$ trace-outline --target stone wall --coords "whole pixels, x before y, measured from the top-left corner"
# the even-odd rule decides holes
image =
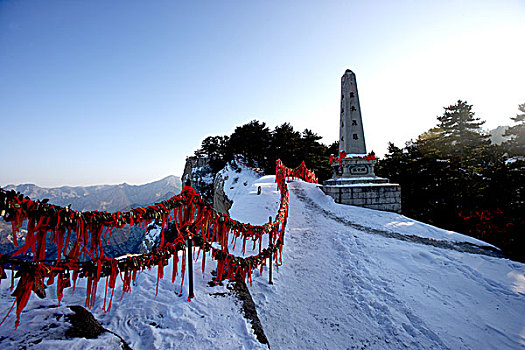
[[[391,184],[385,183],[381,184],[367,183],[362,184],[340,185],[325,185],[322,187],[325,194],[329,195],[338,203],[363,207],[371,209],[396,212],[401,213],[401,187],[397,184]]]

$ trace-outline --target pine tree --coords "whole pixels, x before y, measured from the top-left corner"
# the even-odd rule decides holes
[[[302,132],[299,147],[299,158],[305,161],[307,168],[315,172],[319,180],[329,179],[332,175],[332,170],[328,162],[329,158],[328,148],[323,144],[318,141],[323,138],[307,128],[306,129]]]
[[[519,113],[514,117],[510,117],[517,125],[512,126],[505,132],[504,136],[511,137],[511,139],[504,144],[508,149],[510,154],[513,155],[525,156],[525,103],[518,105],[518,108],[521,113]]]
[[[438,126],[420,135],[417,140],[408,142],[403,149],[389,144],[389,153],[379,161],[376,170],[379,176],[384,176],[395,182],[401,183],[402,191],[403,214],[448,229],[471,235],[500,247],[508,256],[525,261],[525,242],[523,213],[525,206],[525,160],[521,157],[516,157],[510,163],[504,155],[505,147],[490,145],[480,129],[483,122],[473,116],[471,106],[459,100],[457,105],[445,108],[445,114],[438,118],[440,122]],[[519,136],[524,124],[525,114],[521,113],[513,119],[519,125],[510,131],[514,142],[507,144],[516,147],[523,138]],[[520,106],[520,111],[525,113],[525,104]]]
[[[252,120],[252,121],[239,127],[236,127],[234,132],[230,137],[228,143],[226,160],[228,161],[232,159],[234,154],[243,154],[246,158],[249,166],[258,166],[264,168],[269,161],[268,152],[272,136],[269,129],[264,122],[260,122],[256,120]]]
[[[443,137],[443,128],[435,127],[430,129],[422,134],[418,136],[416,143],[418,148],[421,153],[427,155],[431,156],[438,157],[442,156],[442,145],[440,141]]]
[[[215,173],[224,167],[226,163],[227,151],[228,144],[229,140],[229,136],[209,136],[203,140],[199,149],[194,152],[196,157],[207,157],[209,160],[209,164],[212,169]]]
[[[329,146],[328,147],[327,154],[328,156],[333,155],[338,155],[339,149],[339,141],[335,141]]]
[[[463,157],[467,156],[477,149],[488,144],[489,136],[482,133],[481,127],[485,122],[476,117],[472,110],[472,106],[463,101],[458,100],[456,104],[445,107],[444,115],[436,117],[440,123],[437,127],[443,131],[441,136],[436,140],[442,143],[443,150],[451,156],[456,156]]]
[[[270,154],[273,162],[277,159],[281,159],[288,167],[293,168],[299,165],[303,161],[300,154],[301,138],[301,134],[293,129],[293,127],[288,123],[283,123],[282,125],[275,127],[272,133]]]

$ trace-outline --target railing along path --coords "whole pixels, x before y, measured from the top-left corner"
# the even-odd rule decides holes
[[[85,307],[94,307],[98,283],[102,278],[106,278],[103,307],[106,312],[110,310],[116,279],[120,275],[123,281],[123,292],[130,292],[138,271],[158,265],[157,293],[159,279],[163,278],[164,268],[170,258],[174,258],[172,283],[178,274],[178,250],[183,252],[181,268],[181,292],[184,281],[186,245],[189,239],[203,251],[202,268],[204,273],[207,252],[217,263],[217,281],[239,277],[246,279],[254,269],[263,267],[267,258],[273,260],[278,267],[282,262],[282,251],[288,212],[289,197],[286,178],[293,177],[317,183],[316,175],[307,169],[304,162],[297,168],[289,169],[278,159],[276,165],[276,182],[280,192],[280,205],[275,219],[264,225],[252,225],[239,222],[214,210],[192,187],[186,186],[179,195],[151,206],[135,208],[125,212],[78,211],[50,204],[45,200],[34,200],[14,191],[6,191],[0,188],[0,215],[12,225],[13,243],[18,249],[10,255],[0,254],[0,277],[7,278],[5,269],[17,270],[11,277],[11,288],[15,288],[15,277],[19,277],[13,295],[15,299],[11,308],[0,324],[4,322],[13,307],[17,304],[15,328],[19,325],[21,313],[28,302],[32,291],[39,296],[45,296],[45,286],[56,283],[58,302],[62,299],[64,289],[73,285],[73,291],[79,277],[88,279]],[[116,259],[107,257],[104,253],[102,241],[109,242],[112,230],[127,225],[144,227],[153,221],[160,221],[162,225],[160,244],[152,253],[126,256]],[[228,243],[233,244],[241,238],[244,256],[247,241],[253,243],[253,249],[259,248],[258,254],[246,257],[232,255],[228,251]],[[46,240],[57,246],[57,260],[46,260]],[[24,243],[19,246],[17,236],[27,219],[27,228]],[[262,237],[269,234],[269,245],[262,250]],[[30,251],[34,260],[23,259]],[[112,293],[107,303],[108,287]]]

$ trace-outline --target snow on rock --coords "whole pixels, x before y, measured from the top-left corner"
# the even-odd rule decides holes
[[[214,178],[213,174],[210,170],[210,169],[209,165],[204,167],[197,167],[193,169],[193,173],[192,173],[195,178],[207,185],[212,185],[213,183]]]
[[[66,321],[67,317],[73,313],[67,306],[63,305],[59,306],[51,300],[40,300],[32,302],[28,308],[30,317],[26,317],[21,325],[15,331],[12,317],[8,318],[7,323],[0,327],[0,347],[5,350],[30,348],[31,349],[99,349],[102,343],[107,349],[120,349],[121,340],[114,335],[106,332],[101,334],[96,340],[81,338],[67,338],[66,334],[71,325]],[[2,312],[7,304],[3,301],[8,297],[8,289],[2,287],[0,292],[2,297]]]
[[[270,216],[274,217],[278,211],[280,198],[280,193],[275,182],[275,176],[262,176],[250,168],[242,165],[235,169],[228,165],[220,172],[224,180],[224,191],[228,198],[233,201],[232,213],[230,209],[230,216],[236,220],[255,225],[261,225],[267,223]],[[261,187],[261,195],[257,195],[258,191],[258,187]],[[240,205],[235,205],[236,202],[243,203]]]
[[[154,222],[149,224],[145,232],[144,238],[140,246],[140,254],[148,253],[152,252],[153,248],[160,243],[162,228],[162,224],[160,223]]]

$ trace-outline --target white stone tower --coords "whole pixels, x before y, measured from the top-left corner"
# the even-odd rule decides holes
[[[366,154],[366,147],[355,74],[351,70],[347,69],[341,79],[341,96],[339,154],[335,160],[331,157],[334,170],[334,177],[324,181],[322,189],[328,195],[334,198],[337,203],[360,206],[372,209],[401,212],[401,187],[397,184],[388,183],[388,179],[375,176],[374,169],[376,162],[374,154]]]
[[[347,69],[341,79],[341,97],[339,150],[347,153],[348,154],[366,154],[366,147],[359,100],[355,74],[349,69]]]

